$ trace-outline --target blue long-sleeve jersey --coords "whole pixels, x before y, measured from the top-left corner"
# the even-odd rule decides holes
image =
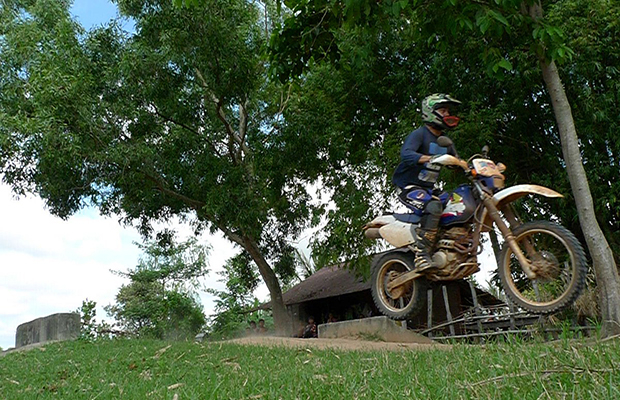
[[[408,186],[413,185],[432,189],[439,176],[439,166],[430,165],[429,163],[419,164],[418,161],[422,155],[431,155],[450,154],[456,156],[456,152],[453,145],[447,148],[437,145],[437,137],[426,126],[422,126],[411,133],[406,139],[401,149],[401,160],[394,173],[392,181],[395,185],[402,189]]]

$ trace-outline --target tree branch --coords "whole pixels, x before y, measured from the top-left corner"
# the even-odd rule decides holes
[[[154,183],[158,190],[165,194],[180,200],[195,210],[201,210],[205,206],[204,202],[190,198],[169,188],[165,181],[160,177],[152,175],[145,171],[141,170],[140,172],[150,181]]]
[[[222,155],[216,147],[214,143],[206,137],[196,130],[185,124],[163,114],[159,110],[155,105],[151,104],[155,111],[155,114],[164,120],[164,121],[172,123],[179,126],[184,129],[194,134],[199,137],[204,138],[210,147],[218,157],[221,157]]]
[[[195,68],[196,75],[200,81],[203,88],[207,91],[211,98],[206,101],[210,101],[214,103],[216,107],[216,111],[218,118],[223,123],[227,133],[228,137],[228,151],[231,158],[234,163],[238,165],[240,161],[236,155],[234,149],[234,140],[235,134],[234,130],[228,121],[224,112],[222,108],[222,103],[209,88],[207,83],[204,77],[198,68]]]
[[[239,135],[240,143],[244,143],[245,142],[245,138],[247,131],[248,121],[247,116],[248,118],[247,107],[249,102],[246,98],[242,105],[241,103],[239,106],[240,123],[239,124]]]
[[[244,241],[241,235],[238,234],[227,228],[216,223],[215,224],[225,235],[227,237],[232,241],[237,244],[244,248]]]
[[[147,179],[155,184],[158,190],[165,194],[178,199],[189,206],[194,209],[199,216],[201,215],[208,221],[213,224],[227,236],[232,241],[243,247],[244,247],[245,242],[242,236],[234,232],[222,224],[212,215],[206,214],[204,210],[205,203],[201,201],[193,199],[177,192],[169,188],[163,178],[155,176],[144,171],[140,171]]]
[[[243,103],[239,105],[239,132],[235,131],[225,114],[222,101],[212,92],[208,88],[207,83],[199,69],[195,68],[195,72],[203,87],[207,91],[211,98],[211,100],[215,105],[217,116],[224,125],[228,138],[228,149],[230,157],[235,165],[242,165],[245,156],[251,156],[252,152],[245,142],[245,137],[247,132],[248,120],[248,115],[247,108],[249,101],[247,98]],[[249,174],[253,176],[254,172],[250,163],[245,163]],[[237,149],[235,145],[239,146]]]
[[[284,97],[284,91],[282,91],[281,96],[279,109],[277,115],[282,115],[287,106],[291,96],[292,86],[290,83],[288,86],[288,90],[286,96],[286,100]],[[273,134],[278,127],[277,123],[274,123],[274,125],[269,132],[269,136]]]
[[[247,133],[248,121],[248,113],[247,108],[249,101],[247,97],[243,103],[239,105],[239,109],[240,119],[238,143],[243,153],[247,156],[251,156],[252,151],[250,149],[247,145],[245,138]]]

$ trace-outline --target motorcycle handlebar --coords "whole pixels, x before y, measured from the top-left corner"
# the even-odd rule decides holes
[[[471,172],[467,162],[463,160],[448,154],[443,155],[435,156],[428,162],[445,166],[457,166],[463,169],[467,173]]]

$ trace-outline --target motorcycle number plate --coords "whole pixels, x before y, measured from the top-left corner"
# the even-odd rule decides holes
[[[473,165],[475,169],[477,174],[483,176],[492,176],[501,174],[498,168],[494,162],[490,160],[484,159],[473,159]]]

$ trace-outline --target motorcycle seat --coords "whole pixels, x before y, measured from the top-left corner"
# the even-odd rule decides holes
[[[421,216],[417,215],[413,213],[395,213],[391,215],[397,220],[405,223],[416,224],[420,222]]]

